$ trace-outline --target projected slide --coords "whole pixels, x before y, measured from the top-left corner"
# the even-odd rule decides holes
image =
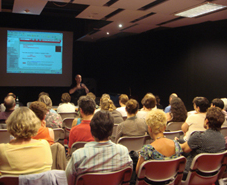
[[[63,42],[63,34],[61,33],[43,32],[21,31],[8,30],[7,33],[7,73],[22,73],[33,74],[31,73],[40,74],[62,74],[62,64]]]

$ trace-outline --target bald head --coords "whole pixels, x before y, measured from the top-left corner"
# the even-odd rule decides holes
[[[81,75],[77,74],[75,78],[75,79],[77,83],[77,84],[81,83],[82,79]]]
[[[15,101],[14,97],[9,95],[10,96],[5,97],[4,101],[4,105],[6,108],[6,110],[13,110],[15,106]]]

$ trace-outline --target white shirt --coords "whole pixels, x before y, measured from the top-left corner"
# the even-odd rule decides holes
[[[68,103],[64,103],[60,104],[58,108],[57,109],[57,113],[74,112],[75,112],[75,108],[76,108],[74,104],[71,104],[69,101]]]
[[[118,107],[116,110],[120,112],[122,116],[123,117],[127,117],[127,111],[126,113],[125,107]]]

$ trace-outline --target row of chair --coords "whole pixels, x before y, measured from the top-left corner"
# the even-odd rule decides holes
[[[226,168],[227,164],[227,151],[220,153],[203,153],[196,156],[193,160],[187,177],[185,181],[182,181],[183,172],[185,168],[186,158],[182,156],[175,159],[167,160],[151,160],[143,162],[139,169],[137,176],[136,185],[155,184],[161,184],[184,185],[211,185],[215,183],[219,179],[221,179]],[[86,173],[78,176],[76,180],[75,185],[90,185],[95,183],[95,185],[110,185],[129,184],[130,179],[132,174],[132,167],[126,167],[118,171],[102,173]],[[16,177],[4,176],[0,176],[0,184],[2,183],[4,185],[12,184],[12,178]],[[18,184],[18,180],[13,183],[14,185]]]

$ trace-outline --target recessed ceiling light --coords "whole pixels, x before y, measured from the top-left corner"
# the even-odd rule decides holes
[[[188,10],[175,14],[175,16],[178,16],[191,18],[199,16],[205,14],[219,10],[227,7],[227,6],[215,4],[213,3],[206,3],[201,5]]]
[[[121,28],[122,26],[122,24],[117,25]]]
[[[109,35],[109,32],[106,32],[107,35]]]

